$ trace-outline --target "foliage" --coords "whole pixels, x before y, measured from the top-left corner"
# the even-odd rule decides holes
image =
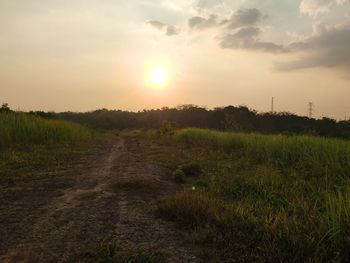
[[[195,162],[192,162],[188,163],[181,165],[181,169],[187,177],[198,177],[202,174],[202,170],[199,164]]]
[[[174,133],[174,126],[171,122],[167,121],[163,121],[162,125],[159,130],[160,134],[163,135],[173,135]]]
[[[0,109],[0,113],[5,112],[11,112],[11,110],[8,104],[9,103],[3,103]]]
[[[181,168],[177,168],[172,174],[173,178],[178,182],[184,182],[186,177],[186,176],[182,169]]]
[[[68,120],[82,123],[100,129],[132,129],[149,128],[158,129],[164,127],[164,123],[170,123],[175,124],[179,128],[191,127],[206,128],[229,131],[234,131],[272,133],[281,133],[286,132],[292,134],[305,134],[344,138],[350,139],[350,121],[336,121],[328,118],[318,119],[314,119],[284,112],[278,113],[259,113],[244,106],[229,106],[221,108],[216,108],[211,110],[193,105],[185,105],[175,108],[166,108],[136,112],[103,109],[85,113],[66,112],[57,114],[57,117]]]
[[[183,182],[187,179],[185,178],[194,177],[200,177],[198,176],[202,175],[202,170],[199,164],[194,162],[192,162],[190,163],[184,164],[177,166],[176,170],[172,173],[173,178],[178,182]]]

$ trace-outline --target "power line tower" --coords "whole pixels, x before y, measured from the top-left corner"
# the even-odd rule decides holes
[[[274,97],[272,97],[271,102],[271,113],[274,113]]]
[[[312,118],[313,116],[313,111],[314,107],[313,102],[309,102],[308,104],[309,118]]]

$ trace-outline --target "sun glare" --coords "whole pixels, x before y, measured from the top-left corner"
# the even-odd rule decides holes
[[[160,86],[165,84],[167,80],[167,73],[165,69],[163,68],[154,68],[150,73],[150,82],[155,85]]]

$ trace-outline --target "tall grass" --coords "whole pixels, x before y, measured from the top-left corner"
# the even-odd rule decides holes
[[[0,113],[0,149],[5,149],[11,146],[21,145],[22,146],[36,144],[59,143],[68,143],[79,140],[83,140],[91,138],[92,134],[91,131],[82,125],[60,120],[50,120],[22,113]]]
[[[192,161],[197,162],[205,172],[197,181],[187,179],[196,190],[185,190],[169,196],[160,204],[160,211],[166,216],[191,228],[194,241],[215,247],[222,250],[221,256],[229,262],[350,262],[350,141],[307,136],[268,135],[227,132],[191,128],[177,131],[170,146],[168,154],[161,155],[173,162],[173,167]]]
[[[350,142],[342,140],[308,136],[267,135],[226,132],[221,132],[210,130],[192,128],[182,130],[177,133],[177,138],[181,141],[190,145],[201,145],[229,153],[238,153],[256,161],[262,163],[270,163],[276,165],[281,168],[291,168],[299,170],[311,175],[318,176],[322,175],[339,176],[344,178],[350,176]]]

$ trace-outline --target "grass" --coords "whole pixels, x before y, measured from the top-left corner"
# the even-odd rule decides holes
[[[26,178],[39,174],[39,170],[48,172],[48,170],[55,169],[65,164],[71,160],[73,155],[80,154],[86,151],[85,147],[95,136],[91,130],[81,125],[59,120],[51,120],[29,115],[24,113],[6,112],[0,113],[0,181],[11,182],[14,180]]]
[[[337,139],[328,139],[319,137],[303,136],[270,135],[222,132],[192,128],[179,131],[177,135],[178,140],[189,145],[206,145],[212,149],[226,152],[227,153],[237,153],[255,161],[261,163],[270,163],[280,168],[287,169],[293,168],[303,172],[305,174],[315,176],[323,176],[327,174],[331,176],[339,176],[345,178],[350,176],[350,142]]]
[[[0,113],[0,150],[8,148],[12,146],[20,146],[37,144],[60,143],[70,143],[78,140],[82,140],[91,138],[92,134],[90,130],[82,126],[82,125],[60,120],[54,120],[44,119],[39,117],[21,113],[3,112],[5,113]]]
[[[218,252],[213,252],[220,262],[350,262],[350,172],[350,142],[340,140],[306,136],[269,135],[236,133],[228,133],[197,129],[185,129],[179,131],[170,139],[158,140],[158,149],[153,157],[174,171],[186,163],[197,163],[202,168],[202,175],[196,178],[188,177],[183,190],[169,196],[161,202],[159,210],[162,215],[190,230],[190,241],[206,248],[215,248]],[[208,257],[212,249],[203,249],[203,257]]]

